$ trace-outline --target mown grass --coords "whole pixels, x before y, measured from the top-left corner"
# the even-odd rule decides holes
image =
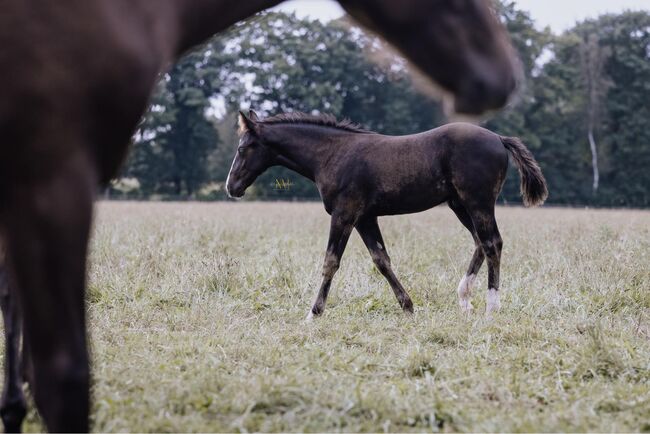
[[[98,206],[92,248],[88,300],[94,365],[93,416],[96,431],[650,431],[650,212],[500,208],[497,216],[505,243],[502,270],[502,310],[490,321],[483,317],[486,268],[481,269],[474,301],[476,312],[468,317],[458,310],[455,290],[474,249],[470,236],[446,207],[415,215],[385,218],[380,221],[396,273],[413,298],[417,309],[413,317],[402,314],[384,278],[375,270],[357,234],[352,236],[323,317],[308,325],[303,321],[318,286],[329,220],[320,204],[253,203],[185,204],[141,203],[103,203]],[[32,410],[27,429],[42,429]]]

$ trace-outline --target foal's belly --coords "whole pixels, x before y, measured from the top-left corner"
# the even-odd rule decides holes
[[[371,207],[370,212],[376,215],[396,215],[421,212],[436,206],[448,200],[449,194],[448,182],[443,179],[430,179],[417,182],[408,183],[395,189],[390,188],[378,190],[375,196]]]

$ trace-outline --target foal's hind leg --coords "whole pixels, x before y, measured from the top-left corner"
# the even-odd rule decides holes
[[[4,265],[0,265],[0,301],[4,322],[5,346],[4,377],[4,386],[0,408],[0,415],[6,432],[20,432],[22,423],[26,413],[26,403],[22,388],[20,357],[21,319],[14,294],[10,294],[9,282]]]
[[[486,312],[489,316],[492,312],[499,310],[500,306],[499,293],[500,261],[503,243],[497,225],[494,214],[494,207],[488,209],[476,209],[469,211],[479,240],[484,253],[487,259],[488,267],[488,291],[486,301]]]
[[[331,220],[330,232],[326,254],[323,267],[323,280],[316,299],[306,319],[310,320],[315,316],[321,315],[324,310],[327,298],[333,277],[339,267],[341,258],[346,246],[353,227],[353,220],[339,216],[333,214]]]
[[[461,222],[469,231],[475,243],[475,249],[466,273],[459,283],[457,291],[459,299],[459,304],[462,311],[469,312],[473,309],[471,302],[472,288],[478,272],[485,258],[481,245],[476,233],[472,220],[470,216],[462,204],[455,200],[450,200],[448,203],[449,206]]]
[[[411,299],[392,271],[389,255],[387,253],[383,239],[378,225],[377,218],[373,216],[362,219],[357,223],[356,228],[369,251],[374,263],[383,276],[387,279],[399,303],[403,310],[412,313],[413,311],[413,304]]]

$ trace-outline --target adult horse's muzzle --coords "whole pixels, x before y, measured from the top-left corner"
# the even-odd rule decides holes
[[[499,108],[506,104],[511,93],[515,90],[520,74],[515,54],[506,31],[491,8],[489,0],[338,0],[348,13],[364,26],[381,34],[426,76],[454,96],[455,110],[460,113],[474,115]]]
[[[457,85],[454,89],[454,108],[456,112],[473,115],[477,115],[486,111],[499,109],[504,106],[517,86],[517,79],[518,71],[515,61],[505,58],[501,64],[490,64],[490,59],[479,58],[472,61],[476,66],[462,77],[457,80]]]

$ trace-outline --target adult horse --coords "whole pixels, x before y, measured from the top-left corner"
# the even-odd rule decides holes
[[[510,153],[521,175],[521,192],[526,206],[540,205],[548,195],[546,181],[532,154],[518,138],[500,136],[483,128],[468,123],[453,123],[422,133],[403,136],[386,136],[363,129],[349,122],[340,122],[328,115],[313,116],[300,113],[287,113],[260,120],[252,110],[247,116],[239,112],[239,143],[226,184],[228,195],[240,198],[258,176],[271,166],[285,166],[316,183],[327,213],[331,216],[329,237],[323,269],[323,279],[316,299],[308,315],[308,319],[323,312],[331,284],[353,228],[357,230],[378,269],[388,281],[402,309],[413,313],[413,302],[393,272],[376,217],[419,212],[446,202],[474,238],[475,249],[470,265],[458,288],[459,304],[464,311],[472,310],[470,298],[475,277],[486,257],[488,265],[488,286],[486,310],[489,315],[499,308],[499,281],[502,241],[494,214],[494,206],[505,180]]]
[[[11,292],[4,306],[7,337],[6,383],[0,412],[7,431],[19,430],[26,411],[21,388],[16,386],[18,370],[16,333],[23,324],[25,353],[30,361],[26,370],[37,407],[49,431],[86,431],[89,427],[89,372],[84,301],[87,244],[91,222],[93,201],[99,184],[105,184],[116,174],[157,77],[184,51],[238,21],[280,2],[280,0],[68,0],[64,2],[44,0],[5,0],[0,15],[0,81],[4,87],[0,105],[0,228],[7,255]],[[503,105],[516,83],[510,45],[485,0],[339,0],[350,15],[391,42],[425,74],[454,95],[458,112],[477,113]]]

